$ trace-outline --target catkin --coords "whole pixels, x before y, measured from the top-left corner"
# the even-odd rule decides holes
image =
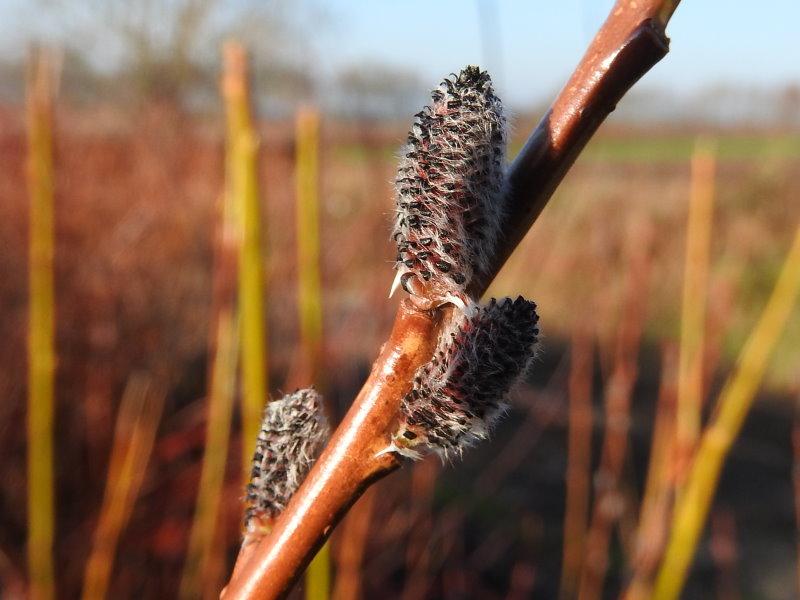
[[[496,419],[506,410],[505,400],[508,393],[524,374],[535,353],[539,332],[535,303],[519,297],[491,301],[485,306],[472,305],[451,329],[442,333],[433,358],[416,373],[411,391],[402,400],[400,426],[393,437],[392,450],[412,458],[418,458],[423,451],[434,450],[444,457],[456,454],[487,436]]]
[[[429,309],[450,301],[464,308],[469,301],[467,291],[473,278],[486,270],[495,247],[502,215],[501,202],[504,186],[506,125],[501,102],[494,93],[489,75],[477,67],[468,66],[457,75],[444,80],[432,94],[432,103],[417,114],[400,161],[396,183],[396,213],[393,234],[397,247],[395,288],[399,284],[420,304]]]
[[[330,436],[330,427],[325,414],[321,396],[314,389],[303,389],[287,395],[266,405],[253,459],[250,482],[247,486],[245,520],[245,527],[248,531],[259,522],[268,522],[275,519],[285,508],[290,499],[302,482]]]

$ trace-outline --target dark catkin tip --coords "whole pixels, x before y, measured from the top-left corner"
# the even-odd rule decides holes
[[[450,270],[450,264],[444,261],[437,261],[435,264],[436,268],[441,271],[441,272],[446,273]]]
[[[516,299],[492,300],[484,306],[471,305],[450,331],[442,332],[433,359],[417,371],[412,389],[402,400],[400,426],[394,437],[393,450],[410,457],[417,457],[426,450],[433,450],[445,457],[460,453],[476,441],[487,436],[494,422],[505,411],[505,397],[524,374],[535,353],[538,337],[538,317],[535,303],[520,297]]]
[[[435,305],[450,301],[453,297],[466,298],[466,290],[474,276],[486,270],[495,247],[502,215],[501,204],[505,185],[504,178],[506,126],[501,103],[495,94],[488,73],[475,66],[469,66],[445,79],[431,95],[431,104],[417,114],[408,136],[408,143],[401,158],[396,181],[397,199],[393,239],[397,242],[398,254],[396,265],[400,278],[409,273],[420,281],[418,285],[408,284],[405,289]],[[458,278],[441,275],[452,270],[460,274]],[[446,263],[440,259],[444,254],[452,260]]]

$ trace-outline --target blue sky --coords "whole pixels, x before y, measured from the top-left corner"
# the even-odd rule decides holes
[[[504,97],[512,104],[523,105],[542,100],[560,88],[613,3],[609,0],[405,0],[336,0],[325,3],[332,17],[331,31],[319,41],[320,53],[326,70],[370,59],[417,71],[432,86],[445,74],[469,63],[485,64],[479,26],[479,2],[495,12],[500,47],[490,68]],[[750,87],[767,87],[800,81],[800,0],[760,0],[756,2],[733,2],[729,0],[683,0],[667,30],[672,40],[670,55],[644,78],[639,87],[671,88],[679,93],[690,93],[719,83]]]
[[[312,0],[326,16],[310,27],[307,39],[298,40],[298,45],[312,44],[318,69],[331,76],[338,68],[369,62],[386,63],[417,73],[429,89],[445,75],[471,63],[489,68],[503,98],[511,107],[528,107],[549,98],[560,88],[614,1],[611,0]],[[636,89],[667,88],[684,95],[723,83],[750,88],[766,88],[800,82],[800,0],[765,0],[736,2],[729,0],[683,0],[667,30],[673,42],[670,54],[646,76]],[[0,0],[0,50],[6,54],[24,47],[27,36],[44,22],[57,30],[60,24],[47,19],[50,0]],[[480,18],[488,14],[489,31],[497,42],[487,45],[492,49],[486,57],[481,42]],[[224,0],[229,7],[246,0]],[[285,0],[291,8],[294,0]]]

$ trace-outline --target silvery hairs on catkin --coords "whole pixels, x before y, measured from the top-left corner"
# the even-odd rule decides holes
[[[474,276],[486,271],[496,244],[502,215],[501,202],[504,190],[506,125],[501,102],[494,93],[489,73],[469,65],[458,74],[446,79],[431,93],[432,103],[417,114],[400,161],[396,183],[396,215],[392,237],[397,242],[396,277],[392,292],[400,285],[419,303],[429,309],[450,301],[464,308],[469,300],[466,291]]]
[[[402,400],[399,426],[387,450],[415,459],[431,449],[447,459],[453,454],[460,455],[464,449],[487,437],[495,421],[506,409],[506,398],[510,390],[524,375],[535,354],[539,333],[535,303],[519,297],[515,300],[506,298],[480,306],[472,304],[453,326],[441,334],[433,358],[416,372],[411,391]]]
[[[286,505],[305,477],[327,442],[330,435],[330,426],[324,411],[322,397],[313,389],[301,389],[278,400],[268,402],[264,410],[261,428],[258,436],[252,465],[251,476],[246,495],[245,529],[249,531],[273,520],[284,510]]]

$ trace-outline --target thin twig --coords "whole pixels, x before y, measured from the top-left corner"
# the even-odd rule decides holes
[[[439,472],[439,464],[434,460],[427,460],[415,465],[411,477],[411,484],[410,497],[415,509],[409,528],[409,537],[406,549],[406,578],[404,590],[401,596],[401,600],[412,600],[425,597],[429,581],[428,572],[430,560],[430,551],[429,537],[432,527],[432,506],[437,476]]]
[[[562,573],[559,597],[566,599],[574,597],[583,562],[584,548],[589,512],[589,500],[591,492],[592,397],[592,383],[594,350],[592,338],[585,328],[579,327],[573,333],[571,348],[571,368],[569,384],[569,406],[568,457],[566,479],[566,504],[564,521]]]
[[[368,489],[350,512],[344,522],[341,537],[337,565],[337,574],[333,596],[334,600],[356,600],[362,597],[362,577],[363,569],[362,565],[372,517],[377,488]]]
[[[28,537],[27,542],[29,593],[31,598],[45,600],[55,597],[55,569],[53,561],[53,546],[55,535],[55,499],[54,450],[55,397],[54,381],[56,368],[54,262],[55,243],[53,134],[55,78],[52,58],[43,49],[31,53],[26,98],[27,136],[28,149],[26,168],[30,204],[29,237],[28,392],[27,434]]]
[[[209,567],[215,563],[221,548],[214,544],[217,534],[218,515],[223,485],[234,399],[239,342],[239,327],[236,306],[236,270],[240,236],[235,219],[233,197],[227,194],[220,196],[217,204],[212,285],[211,325],[208,342],[209,370],[206,427],[206,445],[198,490],[198,494],[179,593],[180,597],[197,597],[214,582],[209,580]]]
[[[245,546],[225,595],[227,599],[272,598],[284,596],[347,509],[371,482],[400,466],[396,456],[377,453],[385,447],[403,396],[410,389],[415,370],[430,358],[440,328],[452,318],[447,307],[431,314],[419,312],[403,301],[398,311],[393,331],[373,367],[372,373],[310,474],[277,522],[271,534],[261,541]],[[637,3],[618,1],[572,76],[512,166],[503,241],[483,279],[474,283],[471,293],[480,296],[537,217],[583,147],[628,89],[669,51],[664,28],[676,6],[676,0],[644,0]]]
[[[632,577],[627,589],[622,596],[626,600],[645,600],[651,596],[653,579],[665,545],[672,502],[675,474],[673,457],[675,442],[675,424],[678,352],[674,345],[668,344],[663,350],[660,391],[655,414],[649,463],[636,534],[636,545],[632,562]]]
[[[768,364],[768,360],[785,328],[786,323],[800,295],[800,227],[798,227],[792,244],[769,300],[740,354],[734,371],[720,393],[713,418],[703,433],[689,473],[683,493],[676,503],[670,536],[664,559],[656,579],[653,597],[659,600],[673,600],[679,596],[688,576],[689,568],[709,512],[725,460],[737,437],[751,408]]]
[[[622,317],[618,329],[615,345],[614,370],[606,385],[604,395],[606,414],[606,422],[600,464],[595,477],[596,496],[585,544],[585,555],[577,597],[584,600],[601,599],[608,563],[608,550],[614,526],[624,510],[624,497],[619,487],[628,451],[628,438],[630,419],[630,405],[634,387],[638,374],[638,356],[645,319],[651,261],[649,250],[651,233],[646,225],[632,237],[628,252],[630,263],[622,309]]]
[[[114,441],[110,458],[104,498],[94,536],[92,551],[85,568],[82,598],[90,600],[106,599],[119,538],[128,522],[145,476],[165,401],[165,391],[163,385],[152,382],[149,376],[134,374],[128,381],[119,409],[114,434]]]
[[[237,247],[235,251],[238,262],[237,293],[241,369],[242,468],[244,482],[249,479],[250,464],[261,422],[261,415],[269,384],[265,314],[266,310],[264,287],[264,261],[261,225],[261,204],[258,181],[259,140],[253,124],[247,54],[242,46],[236,42],[227,42],[223,50],[225,70],[221,87],[225,102],[226,122],[226,194],[234,215]]]
[[[704,359],[706,339],[706,311],[710,246],[712,231],[714,188],[716,164],[713,147],[708,140],[699,139],[691,161],[691,188],[689,200],[682,306],[675,455],[677,475],[676,485],[679,495],[700,434],[703,390]]]
[[[297,112],[295,123],[296,155],[295,167],[297,268],[298,272],[298,311],[301,339],[302,371],[324,394],[325,390],[321,369],[323,328],[322,295],[320,271],[319,182],[319,151],[320,113],[312,107],[304,107]],[[305,581],[305,600],[327,599],[330,595],[330,554],[328,546],[324,546],[307,569]]]

